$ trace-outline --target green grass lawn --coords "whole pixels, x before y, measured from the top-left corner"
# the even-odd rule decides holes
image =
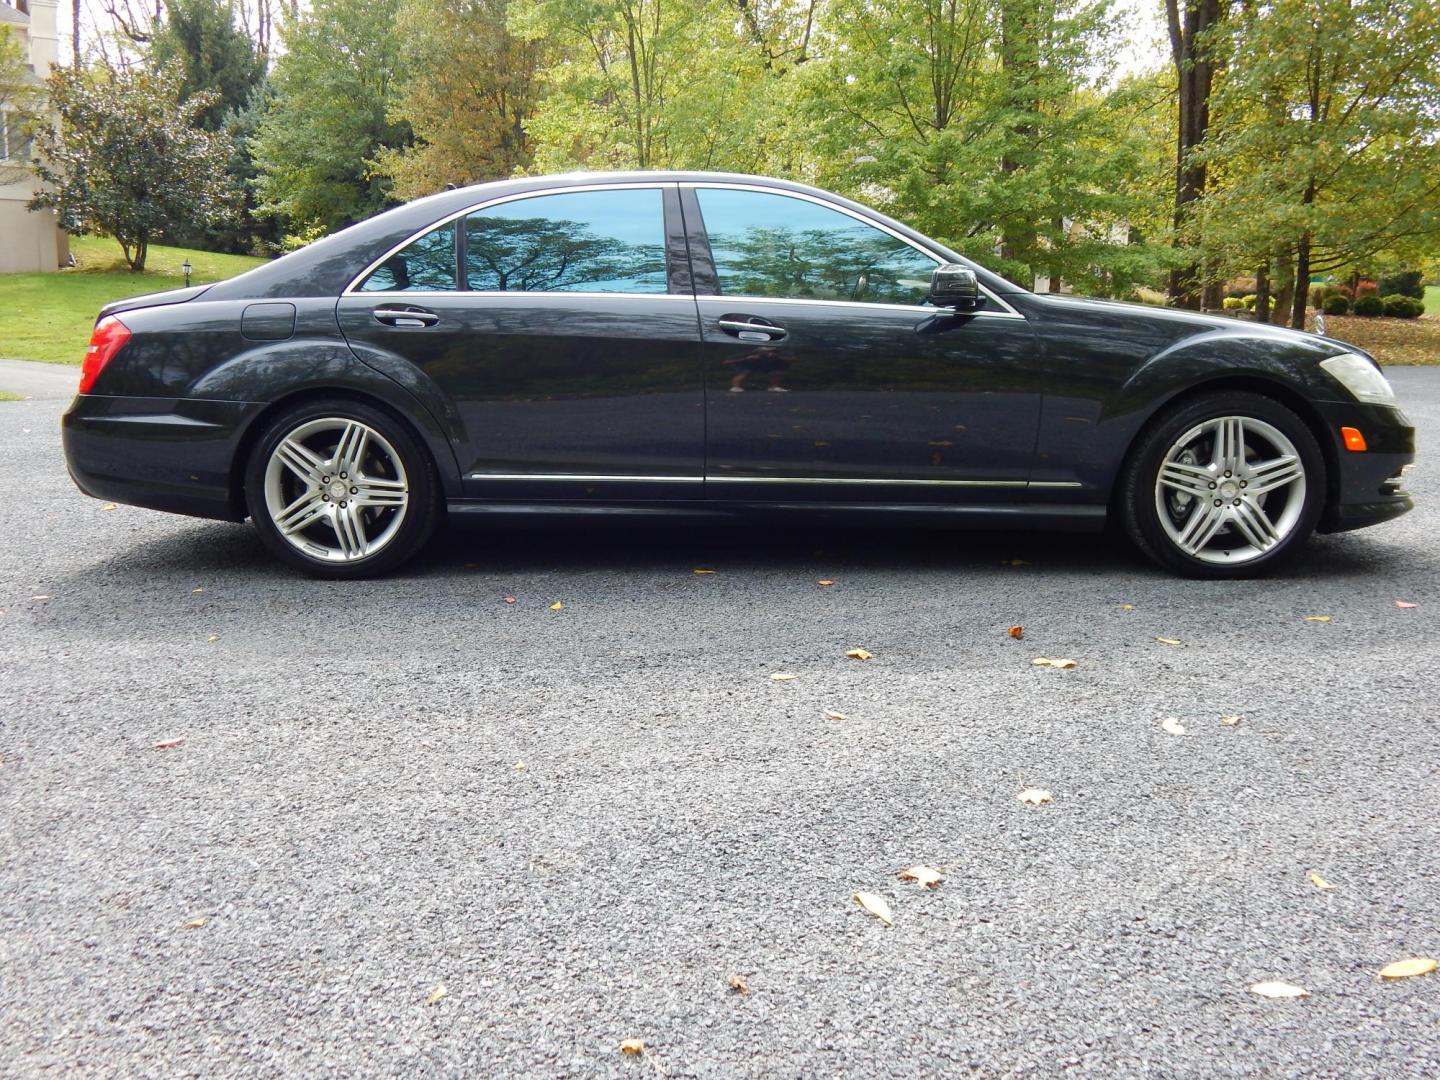
[[[1440,285],[1426,285],[1424,296],[1425,311],[1427,315],[1440,316]]]
[[[73,237],[70,245],[78,266],[53,273],[0,274],[0,309],[8,313],[0,327],[0,357],[74,364],[80,363],[98,308],[113,300],[184,286],[181,264],[188,258],[192,265],[192,284],[209,283],[231,277],[266,261],[259,258],[211,253],[156,245],[149,249],[146,272],[131,274],[115,241],[92,237]]]

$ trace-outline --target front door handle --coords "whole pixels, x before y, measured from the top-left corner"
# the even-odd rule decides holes
[[[722,331],[743,341],[752,342],[769,342],[781,340],[788,334],[785,328],[755,316],[735,315],[728,315],[720,317],[717,324]]]
[[[373,310],[372,314],[376,320],[387,325],[399,327],[426,327],[435,325],[439,320],[439,316],[435,313],[424,309],[411,307],[397,308],[382,307]]]

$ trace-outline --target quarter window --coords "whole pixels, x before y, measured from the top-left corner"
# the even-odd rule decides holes
[[[714,260],[721,294],[919,305],[926,303],[932,271],[939,262],[886,232],[840,211],[806,200],[777,194],[733,189],[697,188],[696,192]]]
[[[395,291],[418,292],[451,291],[456,289],[456,276],[455,226],[452,222],[426,233],[389,258],[371,273],[360,286],[361,291]]]
[[[505,202],[471,214],[465,220],[465,273],[469,289],[487,291],[667,293],[662,195],[657,188],[573,192],[539,196]]]

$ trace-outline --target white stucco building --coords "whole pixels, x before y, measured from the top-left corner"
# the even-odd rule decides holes
[[[0,273],[56,270],[68,261],[68,240],[51,211],[32,212],[25,208],[38,183],[27,167],[31,150],[17,122],[0,112]],[[58,61],[57,0],[0,0],[0,27],[7,27],[17,36],[37,83],[45,78]]]

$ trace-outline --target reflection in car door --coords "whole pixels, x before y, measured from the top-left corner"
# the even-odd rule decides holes
[[[924,501],[1020,501],[1031,469],[1041,401],[1035,334],[1021,316],[1002,307],[967,316],[923,305],[930,270],[939,261],[897,235],[815,199],[773,190],[698,184],[683,188],[707,366],[707,494],[710,498]]]
[[[419,239],[379,263],[341,298],[337,311],[344,334],[363,359],[383,367],[401,358],[439,386],[463,424],[461,455],[467,497],[501,500],[618,500],[700,495],[703,466],[704,408],[701,350],[675,184],[599,185],[530,193],[481,207],[455,219],[428,258]]]

